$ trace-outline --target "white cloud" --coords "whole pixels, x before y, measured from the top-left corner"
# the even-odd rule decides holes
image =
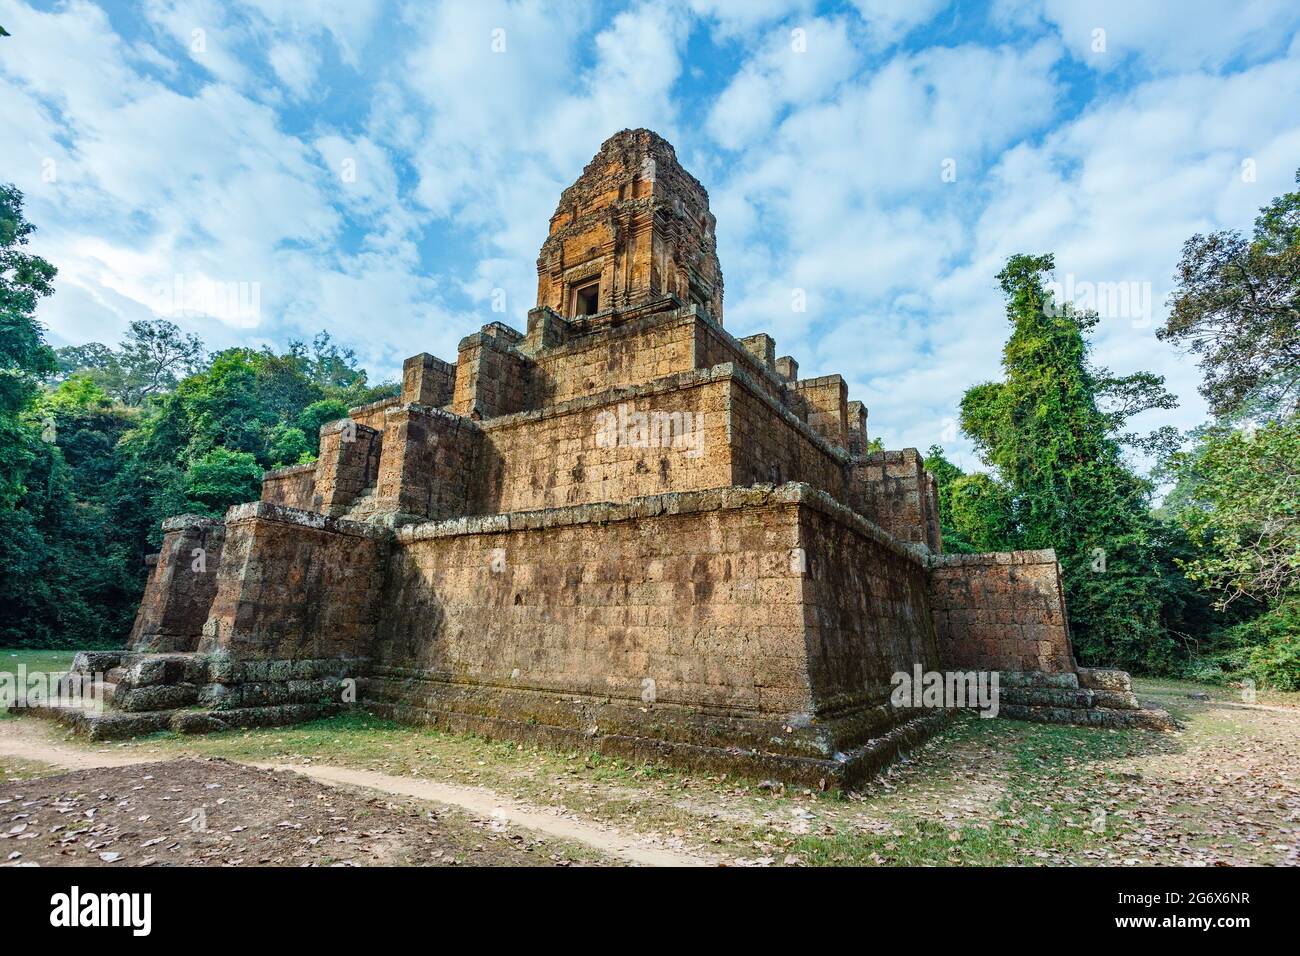
[[[715,101],[709,117],[710,134],[724,147],[735,149],[753,141],[766,132],[785,107],[810,102],[828,94],[842,81],[851,75],[859,59],[843,20],[814,19],[799,25],[797,37],[789,30],[773,31],[758,52],[748,60]]]
[[[1075,57],[1097,70],[1113,69],[1130,56],[1138,59],[1144,69],[1155,71],[1221,67],[1239,56],[1254,62],[1282,52],[1300,22],[1300,8],[1291,0],[1244,0],[1229,4],[1214,0],[1094,0],[1086,4],[1065,0],[1008,0],[1002,4],[1005,20],[1022,23],[1039,17],[1057,29]]]
[[[756,28],[768,25],[775,21],[786,20],[795,16],[809,16],[814,5],[813,0],[689,0],[691,12],[715,22],[720,37],[728,38],[740,35],[750,35]]]
[[[897,42],[914,29],[932,20],[947,4],[947,0],[852,0],[853,5],[868,25],[870,38],[874,45],[885,46]]]
[[[280,81],[299,99],[306,97],[310,92],[319,68],[319,58],[310,47],[290,42],[277,42],[270,49],[268,56],[271,65]]]
[[[163,36],[169,39],[196,64],[216,79],[238,88],[250,88],[254,81],[253,72],[240,57],[247,42],[247,34],[243,26],[226,17],[230,11],[214,0],[147,0],[143,10]]]

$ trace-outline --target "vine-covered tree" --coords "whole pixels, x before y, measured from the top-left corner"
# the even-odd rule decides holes
[[[1003,380],[976,385],[967,391],[961,403],[961,424],[994,476],[966,476],[953,482],[951,520],[964,538],[983,533],[985,540],[970,542],[977,547],[1055,548],[1061,562],[1077,652],[1085,661],[1143,669],[1166,666],[1175,649],[1162,622],[1164,588],[1153,544],[1155,531],[1149,509],[1152,486],[1129,468],[1123,458],[1123,427],[1130,417],[1151,408],[1170,408],[1174,402],[1159,378],[1146,373],[1117,377],[1090,364],[1087,336],[1098,317],[1053,299],[1041,279],[1054,265],[1052,255],[1011,257],[999,277],[1012,330],[1003,353]],[[1163,435],[1143,439],[1150,446]]]

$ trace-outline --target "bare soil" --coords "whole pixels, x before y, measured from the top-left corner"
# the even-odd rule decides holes
[[[309,786],[327,785],[332,807],[397,804],[418,816],[432,808],[442,834],[466,833],[464,843],[490,845],[480,834],[514,832],[545,843],[532,851],[537,863],[577,859],[646,865],[911,865],[1160,866],[1300,865],[1300,695],[1278,693],[1248,704],[1228,689],[1164,681],[1137,681],[1143,703],[1169,709],[1183,724],[1178,733],[1095,729],[965,717],[855,793],[836,795],[725,775],[702,775],[666,768],[395,724],[359,712],[302,725],[192,737],[165,734],[128,742],[90,744],[31,717],[0,718],[0,780],[130,763],[124,773],[155,773],[145,762],[204,756],[232,760],[207,764],[223,785],[228,771],[290,770]],[[42,841],[0,840],[0,866],[7,854]],[[12,804],[0,804],[0,836],[16,823]],[[461,864],[496,862],[482,852],[455,856]],[[255,864],[266,855],[237,850],[227,857]],[[264,825],[274,827],[286,818],[272,810]],[[17,785],[2,782],[0,799]],[[192,862],[224,863],[220,855]],[[142,835],[140,843],[175,828]]]
[[[568,865],[582,861],[567,850],[527,832],[517,832],[495,820],[470,818],[422,803],[367,796],[321,785],[294,773],[255,768],[220,759],[179,759],[135,765],[89,769],[0,784],[0,865],[183,866],[329,866]]]

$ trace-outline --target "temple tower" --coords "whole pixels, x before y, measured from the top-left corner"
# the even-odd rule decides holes
[[[640,307],[674,295],[682,305],[697,305],[719,324],[722,320],[723,283],[716,250],[715,219],[709,209],[707,191],[678,162],[672,145],[649,129],[623,130],[608,139],[574,184],[563,191],[538,260],[538,307],[547,307],[569,319]]]

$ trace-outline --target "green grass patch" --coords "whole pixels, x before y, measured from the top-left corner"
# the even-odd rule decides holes
[[[8,693],[22,691],[14,683],[20,674],[48,673],[61,674],[68,671],[76,652],[65,650],[35,650],[21,649],[0,649],[0,674],[14,675],[7,681],[0,681],[0,720],[11,717],[5,698]]]
[[[6,672],[17,674],[20,665],[24,665],[27,673],[63,673],[69,670],[76,652],[67,650],[33,650],[21,649],[0,649],[0,673]]]
[[[1233,703],[1247,703],[1242,687],[1160,678],[1133,678],[1134,691],[1141,697],[1150,697],[1158,706],[1166,707],[1179,700],[1190,701],[1189,694],[1207,695],[1214,701]],[[1282,691],[1259,687],[1255,692],[1253,703],[1265,705],[1300,707],[1300,691]]]
[[[995,772],[1003,790],[985,812],[947,820],[917,813],[915,808],[897,808],[895,793],[870,801],[889,824],[869,831],[852,828],[831,834],[803,835],[791,849],[808,865],[1006,866],[1072,862],[1090,854],[1116,854],[1131,826],[1110,807],[1099,827],[1094,813],[1103,803],[1103,795],[1084,786],[1084,776],[1101,783],[1115,775],[1106,773],[1099,778],[1084,771],[1103,763],[1162,751],[1171,744],[1156,735],[1139,731],[1098,729],[1003,720],[987,721],[959,719],[941,743],[947,751],[978,745],[1007,757],[1006,770]],[[902,792],[953,793],[941,758],[932,758]]]

